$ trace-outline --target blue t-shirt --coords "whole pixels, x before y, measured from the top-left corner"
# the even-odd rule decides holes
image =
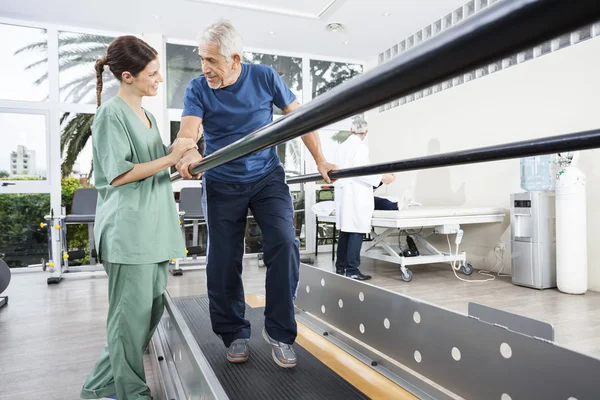
[[[282,109],[291,104],[296,98],[275,70],[267,65],[241,63],[242,70],[239,78],[233,85],[214,90],[209,87],[206,79],[203,74],[190,82],[185,92],[183,116],[196,116],[202,118],[203,130],[205,142],[205,157],[249,134],[273,121],[273,104]],[[205,176],[225,183],[244,183],[256,181],[267,175],[281,163],[274,146],[227,163],[206,172]]]

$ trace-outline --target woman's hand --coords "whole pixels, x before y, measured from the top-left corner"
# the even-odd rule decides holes
[[[192,149],[198,149],[197,144],[190,138],[177,138],[170,147],[169,152],[169,156],[171,159],[173,165],[177,164],[186,152]]]

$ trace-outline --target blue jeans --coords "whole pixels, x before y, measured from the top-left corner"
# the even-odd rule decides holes
[[[341,231],[339,235],[337,253],[336,270],[345,270],[346,275],[354,275],[359,273],[360,259],[360,254],[363,238],[362,234],[358,233],[350,233]]]
[[[293,222],[294,211],[290,192],[285,180],[285,173],[283,167],[279,166],[269,174],[256,182],[240,184],[223,183],[204,178],[203,204],[208,231],[207,266],[207,283],[210,315],[213,331],[222,338],[225,346],[229,346],[235,339],[250,338],[251,330],[250,323],[245,317],[245,300],[242,279],[242,266],[248,209],[250,209],[262,232],[264,260],[267,269],[266,276],[266,292],[265,327],[269,336],[280,342],[293,344],[297,334],[294,307],[294,300],[298,288],[300,259],[299,246]]]

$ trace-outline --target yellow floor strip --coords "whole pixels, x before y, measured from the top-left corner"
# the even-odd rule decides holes
[[[357,359],[333,344],[309,328],[298,322],[298,334],[296,342],[312,354],[318,359],[346,380],[371,399],[396,399],[403,400],[405,399],[416,400],[417,398],[393,382],[364,364]],[[245,296],[247,304],[252,307],[265,307],[265,297],[262,295],[249,294]]]

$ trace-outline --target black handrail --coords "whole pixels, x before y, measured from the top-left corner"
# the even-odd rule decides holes
[[[293,112],[204,158],[197,167],[192,168],[192,173],[197,174],[260,150],[274,146],[362,112],[488,64],[569,32],[600,19],[600,0],[579,0],[575,2],[564,0],[504,0],[473,16],[452,28],[430,39],[366,73],[340,85]],[[181,179],[180,174],[172,174],[171,180]]]
[[[409,171],[495,161],[524,157],[558,153],[563,152],[593,149],[600,147],[600,129],[562,135],[509,143],[422,157],[333,171],[328,174],[331,179],[337,179]],[[322,176],[318,174],[309,174],[286,179],[288,184],[295,184],[313,182],[322,180]]]

